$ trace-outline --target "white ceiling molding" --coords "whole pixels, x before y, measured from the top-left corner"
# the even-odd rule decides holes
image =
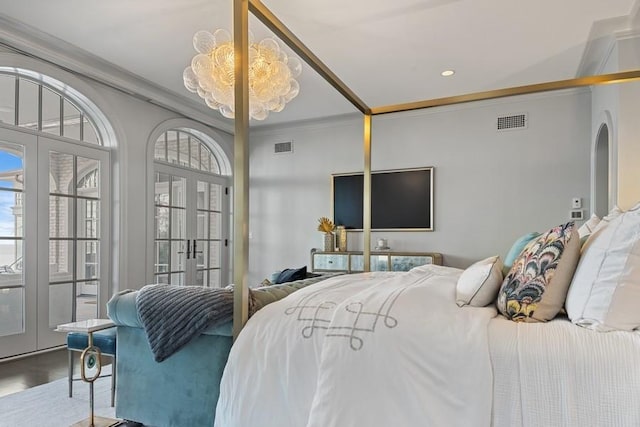
[[[32,27],[0,14],[0,42],[10,48],[50,63],[76,75],[90,79],[128,94],[205,124],[233,134],[234,129],[233,122],[215,117],[207,107],[187,98],[142,78],[130,72],[57,38],[44,33]]]

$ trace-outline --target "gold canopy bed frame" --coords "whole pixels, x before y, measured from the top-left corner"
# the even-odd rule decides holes
[[[248,244],[249,200],[249,109],[248,74],[249,30],[249,11],[363,114],[364,187],[363,192],[363,245],[364,271],[370,271],[371,233],[371,127],[372,116],[491,99],[587,86],[626,82],[640,80],[640,70],[636,70],[556,81],[487,91],[422,101],[376,107],[369,107],[350,89],[259,0],[233,0],[233,33],[235,53],[235,120],[233,185],[234,191],[233,265],[234,299],[233,333],[235,339],[248,319],[248,270],[249,252]]]

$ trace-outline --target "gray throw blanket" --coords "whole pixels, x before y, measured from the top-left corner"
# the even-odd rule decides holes
[[[206,329],[232,320],[233,314],[233,291],[232,287],[224,288],[205,288],[197,286],[146,285],[138,293],[136,299],[136,306],[156,362],[161,362],[169,357]],[[250,315],[254,310],[255,304],[251,291],[249,297]]]

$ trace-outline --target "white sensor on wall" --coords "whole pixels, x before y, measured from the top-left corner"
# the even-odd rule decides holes
[[[579,198],[575,197],[577,198],[572,198],[572,206],[570,206],[574,209],[578,209],[582,208],[582,203],[581,198]]]

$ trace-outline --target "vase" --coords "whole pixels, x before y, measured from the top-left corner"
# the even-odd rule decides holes
[[[347,250],[347,232],[345,226],[337,226],[336,229],[336,245],[338,249],[338,251],[342,252],[346,252]]]
[[[323,239],[324,246],[323,250],[326,252],[331,252],[335,251],[335,237],[333,233],[324,233],[324,241]]]

